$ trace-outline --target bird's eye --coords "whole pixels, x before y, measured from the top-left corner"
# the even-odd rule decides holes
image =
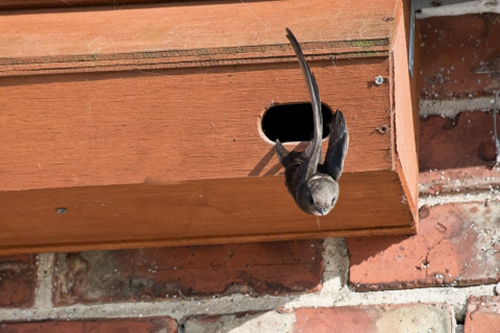
[[[336,197],[334,197],[331,202],[332,206],[335,202],[336,200]]]
[[[309,195],[309,201],[311,205],[314,204],[314,200],[312,196],[313,195]]]

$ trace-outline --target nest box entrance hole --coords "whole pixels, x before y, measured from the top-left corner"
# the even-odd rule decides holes
[[[307,141],[312,140],[314,127],[312,105],[309,103],[291,103],[287,104],[281,104],[270,107],[263,115],[261,124],[263,132],[268,139],[274,142],[277,138],[282,142],[288,142]],[[332,118],[332,109],[322,102],[321,110],[323,121],[323,139],[327,137],[330,133],[329,124]]]

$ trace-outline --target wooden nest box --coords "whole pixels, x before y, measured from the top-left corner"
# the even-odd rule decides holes
[[[113,8],[104,7],[32,8],[53,2],[40,0],[34,4],[14,1],[5,6],[0,25],[0,143],[0,253],[47,251],[66,251],[291,239],[311,237],[400,234],[416,232],[418,171],[415,137],[416,97],[408,70],[408,5],[398,0],[334,1],[311,0],[210,2],[143,4]],[[285,26],[294,32],[318,81],[322,102],[333,110],[340,108],[345,114],[351,139],[337,207],[327,216],[319,218],[301,213],[288,193],[272,142],[266,138],[261,127],[262,116],[273,105],[310,102],[295,54],[285,36]],[[377,75],[385,80],[376,83]]]

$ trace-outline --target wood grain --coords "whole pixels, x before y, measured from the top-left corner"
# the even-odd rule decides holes
[[[95,56],[91,54],[74,56],[45,56],[30,58],[0,58],[0,77],[64,74],[73,73],[89,73],[119,71],[143,71],[163,69],[195,68],[200,69],[211,68],[215,66],[236,66],[250,64],[267,64],[296,62],[296,56],[289,45],[281,45],[277,46],[257,46],[241,48],[218,48],[210,49],[209,56],[198,50],[124,53]],[[384,39],[367,41],[372,46],[362,47],[356,46],[357,42],[341,42],[301,43],[303,48],[308,48],[306,58],[318,61],[322,60],[333,63],[341,59],[351,59],[388,57],[388,40]]]
[[[412,103],[407,67],[405,24],[400,0],[356,1],[356,11],[351,1],[286,1],[247,1],[175,3],[113,7],[4,11],[0,25],[2,36],[0,40],[0,141],[0,254],[39,251],[65,251],[276,240],[315,237],[411,233],[416,230],[417,168]],[[308,61],[318,81],[322,101],[334,110],[340,108],[345,114],[351,140],[341,184],[341,199],[332,214],[320,219],[301,213],[286,190],[273,145],[260,131],[261,116],[271,105],[310,101],[300,69],[283,31],[288,26],[303,45]],[[389,79],[379,87],[373,83],[378,74]],[[57,208],[66,208],[66,214],[57,214]]]
[[[172,50],[203,50],[217,48],[274,45],[289,45],[285,35],[285,27],[290,28],[296,35],[300,42],[339,41],[357,40],[359,45],[365,45],[364,40],[389,38],[393,23],[383,18],[394,17],[395,5],[399,0],[359,0],[355,2],[356,11],[351,1],[333,1],[328,5],[322,0],[279,0],[275,1],[195,1],[137,6],[87,8],[22,11],[4,11],[0,23],[2,34],[0,41],[0,53],[3,58],[27,58],[43,56],[59,56],[60,60],[69,55],[93,55]]]
[[[408,29],[409,11],[406,12],[402,9],[397,17],[392,46],[392,52],[393,72],[392,76],[393,94],[393,111],[395,114],[395,150],[396,156],[394,162],[400,174],[410,208],[416,221],[418,220],[418,164],[415,126],[415,113],[419,110],[414,108],[413,100],[419,96],[412,94],[412,89],[410,76],[408,68]],[[408,10],[409,3],[405,2],[406,10]],[[418,67],[415,67],[413,72],[418,73]]]
[[[378,172],[344,173],[341,182],[341,193],[338,204],[332,213],[319,219],[301,212],[296,206],[283,184],[283,177],[259,177],[218,180],[190,181],[173,185],[127,185],[82,187],[38,190],[0,192],[0,230],[0,253],[40,251],[64,251],[94,249],[141,247],[270,240],[333,236],[376,235],[413,232],[415,227],[408,224],[411,214],[407,204],[403,203],[400,181],[396,172],[390,171]],[[66,208],[66,214],[57,214],[58,207]]]
[[[121,8],[125,5],[140,4],[173,2],[176,0],[0,0],[0,10],[11,9],[27,9],[50,8],[64,7],[68,8],[72,8],[84,6],[88,6],[92,7],[99,6],[112,6],[117,9]]]
[[[0,189],[8,190],[139,183],[149,179],[167,183],[200,179],[217,179],[275,175],[282,170],[274,154],[274,144],[260,134],[260,117],[269,106],[278,103],[307,102],[309,98],[298,64],[294,63],[216,67],[205,69],[184,69],[121,73],[98,73],[4,78],[0,80],[0,91],[3,111],[0,115],[2,127],[0,153],[4,158],[0,160]],[[334,67],[331,62],[310,62],[317,78],[323,102],[333,109],[343,109],[352,138],[345,166],[348,173],[391,169],[390,135],[377,133],[376,128],[389,124],[389,85],[375,86],[369,83],[380,73],[388,76],[388,58],[337,61]]]

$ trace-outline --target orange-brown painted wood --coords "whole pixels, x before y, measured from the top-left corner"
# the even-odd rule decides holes
[[[301,42],[313,42],[318,50],[323,42],[352,42],[364,48],[372,46],[372,40],[387,39],[391,38],[398,0],[359,1],[345,1],[333,0],[329,3],[322,0],[250,1],[208,1],[204,0],[139,6],[107,7],[82,7],[69,10],[65,8],[40,10],[3,11],[0,26],[2,37],[0,41],[0,58],[9,58],[15,61],[25,60],[32,61],[35,57],[52,56],[62,62],[66,62],[68,56],[79,56],[92,55],[94,60],[111,55],[146,52],[152,59],[158,51],[180,51],[182,55],[190,55],[211,61],[213,53],[222,53],[230,57],[236,54],[246,53],[251,47],[265,49],[270,46],[279,49],[291,49],[285,34],[285,27],[290,28]],[[272,57],[274,53],[267,53],[266,57]]]
[[[281,177],[257,177],[191,181],[169,185],[153,185],[149,184],[96,186],[0,192],[0,229],[0,254],[15,252],[105,249],[173,245],[206,244],[249,241],[278,240],[333,236],[357,236],[410,233],[415,229],[409,224],[411,213],[407,204],[403,202],[400,180],[395,171],[373,171],[357,173],[347,173],[342,177],[340,198],[336,208],[328,216],[319,218],[302,213],[297,207],[285,188]],[[66,208],[66,214],[57,213],[57,208]]]
[[[286,1],[222,3],[195,2],[156,6],[125,7],[121,9],[12,11],[1,19],[2,38],[0,44],[0,142],[0,198],[0,253],[94,249],[286,239],[310,237],[412,233],[416,227],[416,183],[412,168],[417,168],[414,140],[410,89],[405,61],[406,43],[401,5],[398,0],[356,3],[360,10],[352,11],[350,1],[335,1],[331,7],[318,0],[307,2],[292,0]],[[261,116],[269,106],[281,103],[305,102],[309,99],[298,64],[284,34],[284,26],[290,27],[299,39],[317,79],[323,103],[345,112],[351,139],[338,205],[328,217],[317,219],[300,212],[284,187],[280,166],[274,154],[273,143],[265,138],[260,127]],[[378,74],[387,79],[380,87],[373,81]],[[66,215],[56,213],[59,206],[67,209]]]
[[[402,8],[396,18],[394,35],[393,36],[391,50],[392,48],[392,92],[393,99],[392,103],[393,109],[395,131],[393,133],[395,137],[394,161],[405,188],[405,199],[408,200],[413,215],[417,220],[418,212],[418,162],[417,155],[416,134],[415,129],[418,128],[416,124],[417,118],[418,110],[415,102],[418,98],[417,91],[413,86],[412,80],[408,68],[408,55],[409,35],[408,31],[409,21],[409,1],[401,4]],[[413,72],[418,73],[416,67]]]
[[[279,163],[274,155],[274,143],[266,139],[260,129],[261,116],[269,106],[278,103],[307,102],[309,97],[297,62],[282,64],[231,66],[197,69],[159,70],[127,73],[121,72],[18,77],[5,78],[0,81],[0,90],[4,112],[0,114],[2,125],[0,155],[9,157],[0,160],[1,185],[4,190],[19,190],[43,188],[141,183],[147,179],[168,183],[188,180],[237,178],[253,176],[275,176],[280,170]],[[333,109],[340,108],[344,111],[351,135],[350,148],[345,167],[347,172],[359,172],[391,169],[390,134],[380,134],[376,129],[382,126],[390,126],[390,117],[386,110],[389,106],[389,84],[378,86],[367,84],[378,74],[388,75],[389,61],[385,58],[370,58],[362,60],[341,60],[333,67],[330,62],[310,62],[321,88],[322,101]]]
[[[94,7],[97,6],[113,6],[117,9],[121,8],[125,5],[152,3],[157,3],[174,2],[174,0],[0,0],[0,10],[9,9],[26,9],[49,8],[55,8],[59,7],[74,8],[84,6]]]

